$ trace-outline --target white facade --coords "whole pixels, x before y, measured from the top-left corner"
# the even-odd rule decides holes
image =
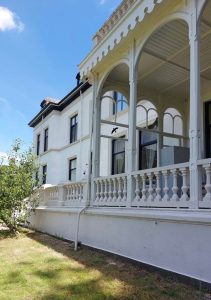
[[[35,228],[73,240],[77,248],[78,239],[84,244],[112,252],[171,271],[211,283],[211,226],[211,80],[211,1],[201,0],[158,0],[124,0],[94,37],[94,46],[92,50],[79,66],[82,83],[67,96],[58,103],[50,103],[29,123],[34,129],[34,142],[36,151],[37,135],[40,134],[41,150],[38,160],[42,166],[47,165],[47,183],[52,186],[45,186],[40,191],[42,201],[31,221]],[[117,114],[113,114],[113,91],[121,93],[124,97],[126,105]],[[70,119],[78,114],[78,125],[77,140],[70,144]],[[69,181],[69,160],[77,157],[76,180]],[[48,150],[43,153],[44,132],[48,127]]]

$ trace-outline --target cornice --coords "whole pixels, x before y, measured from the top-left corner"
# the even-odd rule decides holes
[[[108,20],[102,27],[98,33],[104,30],[104,34],[100,36],[100,40],[97,41],[96,45],[88,55],[79,65],[80,74],[82,79],[86,78],[92,70],[98,63],[102,61],[104,57],[108,55],[109,52],[113,50],[113,48],[121,42],[121,40],[127,36],[129,32],[135,28],[137,24],[142,22],[146,14],[148,14],[152,12],[157,4],[159,4],[165,0],[124,0],[117,9]],[[127,10],[122,14],[120,19],[117,20],[109,30],[105,31],[107,25],[117,14],[119,10],[126,2],[131,4],[127,6]]]

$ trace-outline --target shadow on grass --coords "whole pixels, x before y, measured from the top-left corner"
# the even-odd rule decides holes
[[[14,232],[10,232],[9,229],[0,229],[0,240],[4,240],[3,239],[16,237],[16,234]]]
[[[124,299],[141,299],[145,300],[152,299],[192,299],[208,299],[203,297],[203,292],[178,282],[176,278],[163,277],[157,272],[151,272],[142,267],[131,262],[127,262],[115,255],[105,253],[86,247],[82,247],[77,253],[72,249],[69,243],[45,234],[30,231],[26,233],[28,237],[43,245],[48,247],[70,259],[78,262],[80,267],[62,267],[60,269],[37,271],[34,274],[40,278],[52,279],[52,288],[50,292],[40,295],[39,299],[87,299],[94,299],[92,300],[105,299],[117,300]],[[71,277],[67,284],[59,283],[60,272],[65,270],[70,271],[70,276],[78,276],[82,279],[79,283],[71,282]],[[116,280],[121,283],[118,292],[112,294],[112,291],[102,289],[102,279],[112,285]],[[96,279],[84,279],[83,276],[85,272],[95,270],[99,271],[100,277]],[[53,257],[47,260],[50,265],[59,264],[59,258]]]

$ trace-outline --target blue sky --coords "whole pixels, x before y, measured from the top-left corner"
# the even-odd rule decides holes
[[[0,123],[0,153],[8,151],[12,143],[15,138],[20,138],[24,141],[25,145],[30,145],[32,140],[32,131],[27,124],[39,110],[40,101],[47,97],[51,97],[61,99],[75,86],[76,82],[75,78],[77,71],[77,66],[92,48],[92,37],[121,1],[119,0],[56,0],[0,0],[0,7]]]

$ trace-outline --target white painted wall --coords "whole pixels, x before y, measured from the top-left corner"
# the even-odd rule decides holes
[[[178,273],[211,283],[211,237],[210,233],[211,227],[211,219],[209,213],[189,211],[164,211],[157,209],[117,209],[113,208],[107,209],[103,208],[97,209],[90,208],[80,216],[79,239],[83,244],[114,253],[139,261]],[[40,209],[36,210],[36,214],[31,217],[31,226],[39,230],[74,241],[76,234],[77,218],[79,210],[75,209],[57,209]]]
[[[90,140],[90,126],[91,114],[92,92],[93,92],[92,87],[88,90],[69,105],[62,112],[53,111],[34,128],[34,147],[36,152],[36,140],[37,134],[41,135],[40,155],[38,160],[41,167],[40,170],[40,179],[42,176],[42,166],[47,164],[47,184],[56,184],[68,181],[68,168],[70,159],[77,158],[77,181],[85,180],[87,178]],[[112,145],[111,139],[101,138],[101,145],[100,168],[100,176],[107,176],[111,175]],[[115,121],[115,117],[113,114],[112,101],[107,98],[102,101],[101,118],[110,121]],[[78,114],[78,140],[71,144],[69,143],[70,135],[70,118],[77,114]],[[137,126],[144,127],[146,126],[146,111],[141,107],[137,107]],[[128,109],[117,113],[116,120],[119,123],[128,124]],[[101,127],[101,134],[110,136],[114,125],[103,125]],[[111,135],[114,137],[124,136],[128,138],[128,129],[119,127],[116,133]],[[44,143],[44,131],[47,127],[49,131],[48,151],[44,153],[43,151]],[[155,108],[151,101],[143,100],[139,104],[143,105],[146,109]],[[164,125],[168,132],[172,132],[171,124],[172,120],[170,118],[166,118]],[[149,123],[154,121],[157,117],[156,111],[150,110],[148,118]],[[168,139],[168,145],[175,144],[174,140]],[[180,126],[177,126],[176,133],[181,133]],[[114,92],[108,92],[107,95],[112,96]],[[126,152],[126,172],[127,170],[127,150]],[[138,131],[137,133],[137,145],[138,143]],[[126,141],[126,150],[128,146]]]

